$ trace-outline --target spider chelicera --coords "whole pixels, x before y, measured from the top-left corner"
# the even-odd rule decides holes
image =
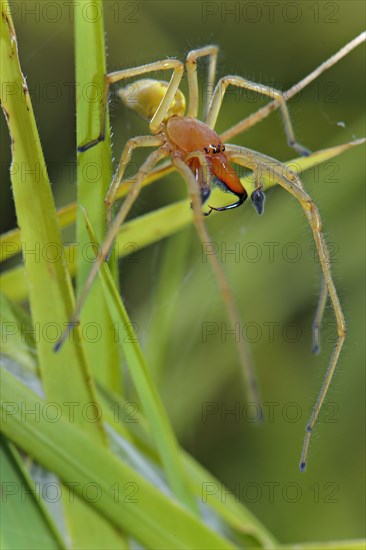
[[[323,279],[318,306],[313,327],[313,351],[318,352],[319,331],[328,295],[331,301],[336,319],[338,336],[320,392],[307,425],[299,469],[305,471],[310,438],[331,381],[346,335],[345,321],[331,274],[329,253],[322,232],[322,226],[318,208],[304,188],[300,178],[279,161],[241,146],[225,144],[214,129],[228,85],[255,91],[277,101],[275,106],[280,108],[288,143],[299,155],[310,155],[309,151],[296,141],[286,102],[282,93],[270,87],[252,82],[238,76],[229,75],[221,78],[214,87],[218,47],[212,45],[189,52],[185,63],[175,59],[169,59],[106,74],[105,87],[101,103],[100,135],[95,139],[77,148],[82,153],[104,140],[107,101],[110,86],[123,80],[159,71],[174,71],[169,82],[146,79],[138,80],[119,91],[119,96],[124,103],[149,121],[150,135],[135,137],[128,140],[124,148],[115,174],[105,199],[107,221],[109,229],[97,260],[93,266],[78,300],[70,327],[77,323],[82,305],[103,261],[107,258],[120,227],[125,220],[140,191],[144,178],[151,173],[161,160],[169,158],[172,165],[187,183],[193,211],[193,219],[202,243],[210,242],[202,214],[209,215],[213,210],[222,211],[238,207],[247,199],[247,194],[233,166],[237,164],[253,172],[256,184],[251,198],[258,215],[263,213],[264,197],[261,180],[262,176],[269,176],[298,200],[304,211],[312,231],[323,273]],[[128,194],[116,215],[112,220],[112,207],[134,149],[142,147],[155,147],[134,176]],[[233,326],[241,320],[231,291],[220,263],[215,255],[208,255],[227,307],[228,315]],[[248,397],[251,401],[259,402],[258,386],[245,341],[241,339],[237,347],[247,381]],[[203,122],[198,119],[199,95],[197,73],[197,59],[208,56],[207,96],[205,103],[207,107]],[[212,185],[217,185],[236,196],[236,201],[223,207],[204,206],[208,210],[202,211],[202,206],[208,203]],[[189,98],[187,112],[185,98],[179,87],[185,69],[188,81]],[[245,120],[226,131],[223,135],[232,137],[246,129]],[[64,339],[55,347],[59,348]]]

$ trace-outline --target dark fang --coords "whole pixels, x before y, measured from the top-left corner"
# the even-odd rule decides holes
[[[259,215],[262,215],[264,208],[265,195],[264,194],[260,189],[255,189],[252,194],[251,197],[252,202],[254,207]]]
[[[245,191],[243,195],[237,195],[239,198],[239,200],[235,203],[221,207],[213,207],[209,205],[208,205],[211,210],[210,211],[207,215],[213,210],[218,211],[224,211],[233,209],[239,207],[245,201],[247,197],[247,193]]]

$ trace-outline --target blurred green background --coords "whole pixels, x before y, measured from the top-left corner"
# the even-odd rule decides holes
[[[182,445],[220,479],[283,542],[352,538],[365,536],[364,447],[364,350],[365,318],[364,303],[365,251],[364,210],[364,151],[361,146],[303,175],[306,188],[319,205],[327,240],[331,247],[335,280],[347,320],[348,336],[326,403],[312,441],[307,472],[300,475],[298,467],[305,424],[324,377],[335,336],[334,316],[328,303],[322,337],[322,355],[311,356],[311,327],[321,280],[310,232],[300,206],[280,188],[268,193],[264,216],[258,217],[250,204],[208,220],[207,226],[218,249],[242,315],[243,325],[258,371],[266,415],[265,425],[257,426],[252,422],[253,410],[245,405],[233,337],[223,332],[229,327],[216,282],[192,228],[139,252],[121,263],[121,291],[130,314],[137,325],[139,337]],[[183,60],[190,49],[213,43],[220,45],[218,76],[232,73],[286,90],[364,29],[365,9],[363,1],[313,2],[140,2],[104,1],[108,70],[118,70],[173,56]],[[75,199],[75,121],[72,4],[67,2],[28,2],[11,2],[19,44],[21,65],[28,82],[44,152],[58,207]],[[298,140],[314,151],[364,136],[364,48],[359,47],[288,103]],[[278,112],[245,134],[236,137],[233,141],[286,161],[297,156],[287,145]],[[186,196],[185,185],[178,176],[172,175],[144,190],[133,210],[134,217]],[[112,99],[110,104],[115,159],[130,136],[147,133],[147,124]],[[265,99],[249,93],[246,100],[230,92],[217,123],[220,132],[266,103]],[[2,192],[3,231],[15,226],[9,176],[10,144],[5,123],[1,125]],[[203,330],[208,323],[218,330],[204,341]],[[199,66],[199,76],[205,77],[205,62]],[[165,331],[156,328],[165,319]]]

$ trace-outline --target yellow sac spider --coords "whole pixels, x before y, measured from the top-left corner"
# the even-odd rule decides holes
[[[140,191],[144,179],[162,159],[169,159],[171,164],[187,183],[193,211],[193,219],[202,243],[211,243],[204,222],[202,206],[208,199],[213,185],[218,185],[235,195],[236,199],[232,204],[220,207],[208,206],[205,216],[213,210],[228,210],[239,206],[247,199],[247,194],[233,166],[234,163],[253,171],[256,184],[251,198],[258,215],[263,213],[264,198],[261,177],[270,175],[276,182],[299,201],[310,225],[323,272],[323,282],[313,328],[313,351],[318,352],[319,331],[328,295],[331,301],[336,320],[338,337],[326,372],[323,384],[307,425],[299,469],[305,471],[310,438],[329,387],[346,335],[345,320],[331,273],[330,258],[322,231],[322,225],[318,208],[304,188],[300,178],[279,161],[241,146],[232,145],[222,142],[251,126],[244,120],[229,129],[220,137],[214,129],[228,85],[256,91],[273,99],[272,108],[280,108],[288,144],[301,155],[310,155],[309,151],[297,142],[284,96],[281,92],[270,87],[252,82],[241,77],[231,75],[221,78],[214,87],[218,46],[212,45],[189,52],[185,63],[175,59],[169,59],[106,74],[101,107],[100,133],[96,139],[78,147],[80,153],[98,144],[105,136],[106,107],[110,85],[124,80],[159,71],[174,71],[169,82],[143,78],[118,91],[123,103],[148,120],[151,135],[129,138],[124,148],[116,171],[105,198],[107,220],[109,229],[97,260],[90,272],[79,298],[68,330],[77,323],[83,303],[103,261],[107,258],[120,227],[125,220]],[[128,193],[116,216],[112,220],[112,206],[122,182],[126,167],[134,150],[140,147],[155,147],[135,175]],[[227,307],[228,315],[233,326],[240,321],[235,301],[220,263],[215,255],[208,255]],[[208,108],[203,121],[197,120],[199,97],[197,74],[197,60],[203,57],[209,58],[206,104]],[[237,346],[247,381],[248,397],[251,401],[260,402],[257,384],[246,343],[243,338]],[[178,88],[185,70],[187,75],[189,95],[187,112],[185,97]],[[318,74],[333,64],[334,56],[318,68]],[[55,347],[57,351],[66,338],[67,330]],[[256,122],[267,116],[258,111]]]

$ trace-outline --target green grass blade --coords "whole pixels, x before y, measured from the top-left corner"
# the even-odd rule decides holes
[[[23,466],[17,450],[1,435],[0,440],[1,486],[2,497],[0,504],[1,528],[1,547],[9,549],[27,548],[27,550],[43,550],[63,549],[65,546],[46,509],[41,498],[37,493],[35,485]],[[22,513],[18,513],[21,508]]]
[[[132,324],[111,276],[108,266],[104,262],[99,272],[105,294],[115,326],[123,327],[125,333],[120,333],[118,339],[123,349],[131,376],[150,425],[155,441],[161,457],[169,484],[177,498],[192,510],[197,512],[197,504],[193,496],[179,456],[177,443],[164,407],[156,389],[135,334]],[[99,249],[89,221],[85,213],[85,218],[91,242]]]
[[[131,402],[124,400],[116,394],[102,389],[99,396],[99,400],[105,422],[123,438],[123,445],[118,455],[126,458],[129,464],[146,479],[158,487],[162,485],[166,488],[166,481],[157,481],[157,469],[160,473],[161,459],[154,449],[147,421],[136,408],[132,407],[132,419],[131,415]],[[192,487],[198,500],[202,500],[203,483],[210,483],[210,490],[206,490],[205,503],[200,504],[205,510],[205,515],[212,515],[213,510],[221,520],[224,530],[232,538],[248,542],[248,537],[259,545],[268,548],[277,548],[278,544],[272,536],[256,518],[224,488],[226,499],[222,500],[222,483],[216,479],[184,451],[180,449],[180,455],[191,481]],[[23,367],[19,372],[18,378],[30,389],[37,386],[38,379],[33,374],[33,380],[22,376],[27,367]],[[126,448],[131,448],[131,453],[126,452]],[[139,457],[136,463],[134,457]],[[217,492],[211,489],[217,487]]]
[[[163,249],[162,257],[159,263],[161,264],[155,290],[153,297],[154,301],[149,308],[156,312],[154,316],[151,320],[149,329],[145,343],[145,354],[149,359],[149,366],[158,385],[162,380],[167,365],[166,354],[167,339],[161,337],[161,335],[166,334],[174,324],[177,310],[177,299],[179,295],[179,290],[184,279],[185,272],[190,249],[192,244],[192,232],[187,230],[179,232],[171,238],[167,240]]]
[[[1,88],[2,107],[6,115],[12,142],[12,164],[24,166],[28,176],[24,183],[19,171],[12,170],[12,181],[18,224],[21,229],[25,249],[24,258],[33,324],[41,329],[36,342],[42,380],[46,395],[62,403],[67,399],[84,403],[95,400],[95,393],[91,384],[86,362],[80,346],[80,330],[75,331],[75,344],[67,343],[62,354],[54,354],[52,336],[46,337],[48,326],[57,332],[64,327],[71,315],[73,308],[73,297],[71,281],[66,268],[56,211],[28,91],[19,63],[16,38],[7,2],[2,2],[1,30],[2,80],[13,86],[15,93],[5,95],[5,88]],[[101,435],[100,428],[97,423],[89,423],[88,429]],[[83,419],[80,411],[76,413],[76,420]],[[65,365],[67,365],[67,376],[65,376]]]
[[[100,16],[91,20],[85,16],[85,4],[75,1],[75,34],[77,141],[78,145],[84,144],[99,135],[100,102],[104,87],[104,77],[106,70],[104,35],[103,4],[102,0],[94,0],[93,8]],[[89,214],[99,242],[104,240],[106,225],[105,220],[106,216],[104,198],[112,178],[111,148],[108,116],[106,118],[106,139],[97,146],[77,155],[77,201]],[[100,329],[98,341],[85,340],[85,350],[91,370],[98,381],[115,390],[121,387],[121,374],[118,345],[114,340],[113,331],[102,328],[111,325],[111,318],[99,284],[93,286],[81,313],[81,322]],[[76,285],[78,291],[82,288],[90,268],[90,261],[86,253],[88,249],[89,241],[81,209],[78,207],[76,224],[77,260]]]
[[[279,548],[289,550],[365,550],[366,546],[366,539],[350,539],[348,540],[325,542],[298,543],[282,546]]]
[[[191,481],[193,489],[198,499],[202,501],[204,482],[209,484],[210,490],[205,491],[205,503],[200,505],[212,509],[223,522],[228,533],[230,532],[240,540],[249,538],[256,541],[257,546],[270,549],[279,547],[279,543],[275,539],[254,515],[227,490],[220,481],[213,476],[185,451],[180,449],[181,457]],[[134,445],[157,464],[161,464],[161,459],[153,449],[147,419],[139,412],[134,410],[134,423],[127,422]],[[102,403],[103,411],[113,408],[115,415],[119,420],[120,425],[125,423],[125,418],[130,410],[129,403],[118,396],[103,391],[100,399]],[[109,423],[115,430],[117,426],[115,420]],[[222,496],[224,491],[225,495],[224,500]]]
[[[148,548],[166,548],[228,549],[234,547],[229,541],[211,530],[189,511],[174,500],[161,493],[154,487],[106,449],[96,444],[94,439],[87,433],[65,419],[60,417],[56,430],[54,424],[49,422],[41,415],[24,415],[25,410],[42,410],[46,403],[38,398],[10,374],[1,370],[0,398],[3,416],[2,430],[4,434],[62,480],[64,484],[75,483],[75,493],[81,495],[88,483],[100,489],[98,499],[90,499],[89,505],[102,514],[117,527],[124,530]],[[9,411],[8,403],[17,403],[23,405]],[[131,496],[131,487],[135,490],[134,497]]]
[[[20,364],[35,373],[37,367],[37,360],[35,347],[36,343],[32,325],[30,317],[18,306],[10,302],[4,294],[0,293],[0,324],[1,352],[15,362]]]
[[[66,265],[56,211],[27,86],[20,69],[15,32],[7,2],[2,2],[1,34],[2,80],[13,87],[14,93],[9,94],[2,85],[1,94],[2,107],[6,116],[12,141],[12,161],[15,166],[22,166],[24,170],[12,170],[12,182],[17,218],[26,252],[24,256],[33,326],[40,331],[36,339],[38,359],[44,391],[47,398],[58,404],[65,415],[73,414],[75,422],[91,433],[100,444],[106,444],[106,438],[98,413],[96,392],[81,344],[81,335],[79,327],[74,332],[74,342],[70,339],[60,353],[55,354],[53,348],[55,332],[62,332],[71,316],[74,307],[71,280]],[[89,547],[95,543],[95,536],[87,526],[88,522],[99,526],[98,532],[104,534],[105,543],[114,546],[115,533],[104,520],[88,509],[82,501],[77,499],[72,503],[67,495],[63,500],[74,540],[83,541],[84,546]],[[87,407],[91,417],[86,421],[83,407]],[[70,410],[70,403],[76,403],[74,410]],[[28,174],[25,182],[21,174]]]
[[[184,455],[184,463],[195,488],[196,494],[202,498],[203,491],[205,491],[205,498],[208,505],[236,532],[240,535],[249,535],[257,542],[255,543],[266,549],[274,549],[278,547],[278,543],[274,537],[264,526],[243,504],[238,502],[235,498],[219,480],[213,476],[188,454],[183,451]],[[223,491],[225,495],[223,499]]]

